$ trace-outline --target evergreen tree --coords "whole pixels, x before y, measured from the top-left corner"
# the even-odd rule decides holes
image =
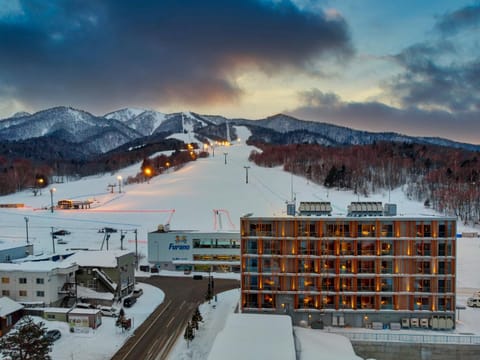
[[[202,317],[198,307],[197,307],[195,311],[193,317],[194,315],[194,317],[197,322],[201,322],[203,321],[203,317]]]
[[[194,329],[191,323],[189,321],[186,328],[185,327],[184,338],[187,342],[187,347],[189,346],[190,340],[191,342],[194,338]]]
[[[14,330],[9,334],[1,338],[0,339],[0,351],[3,356],[11,358],[13,360],[50,360],[49,352],[51,349],[52,341],[44,336],[47,330],[43,322],[36,324],[31,317],[27,316],[18,323],[18,330]]]

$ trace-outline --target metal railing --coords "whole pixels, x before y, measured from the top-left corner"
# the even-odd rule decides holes
[[[447,344],[480,345],[480,336],[470,335],[466,335],[422,334],[409,334],[387,333],[351,332],[329,328],[329,332],[335,333],[346,337],[353,341],[372,342],[394,342],[409,343],[432,344]]]

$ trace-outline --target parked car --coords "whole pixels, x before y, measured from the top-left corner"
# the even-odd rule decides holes
[[[132,296],[136,298],[140,297],[143,293],[143,289],[139,288],[135,288],[133,291]]]
[[[57,236],[62,236],[71,234],[71,232],[63,229],[59,230],[58,230],[51,233],[52,235]]]
[[[470,307],[480,307],[480,298],[478,297],[471,297],[467,299],[467,305]]]
[[[124,307],[130,308],[128,307],[134,306],[132,305],[136,303],[136,301],[137,301],[135,297],[130,296],[130,297],[125,298],[123,301],[123,303]]]
[[[78,308],[91,309],[95,309],[95,306],[91,304],[87,303],[78,303],[74,306]]]
[[[53,330],[48,330],[44,336],[52,342],[53,342],[61,338],[61,333],[59,330],[55,329]]]
[[[109,227],[106,227],[99,229],[98,233],[114,233],[118,232],[118,230],[114,228]]]
[[[102,316],[117,317],[119,316],[119,311],[117,308],[106,306],[98,306],[98,308],[101,312]]]

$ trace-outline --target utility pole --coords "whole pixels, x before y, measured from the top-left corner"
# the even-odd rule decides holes
[[[244,166],[244,167],[246,171],[246,183],[247,185],[249,181],[248,178],[248,171],[250,167],[251,166]]]
[[[24,218],[26,225],[26,243],[29,244],[29,240],[28,225],[29,219],[28,217],[24,217]]]
[[[139,264],[138,257],[138,242],[137,233],[137,229],[134,230],[135,236],[135,252],[136,266],[137,271],[138,269],[138,262]]]
[[[227,157],[228,153],[226,152],[223,153],[225,157],[225,162],[224,162],[226,166],[227,162]]]
[[[53,250],[54,255],[55,253],[55,245],[54,238],[55,240],[54,231],[54,227],[51,227],[52,244]]]
[[[125,250],[123,248],[123,239],[124,241],[126,231],[125,230],[125,234],[123,230],[121,230],[120,240],[121,244],[121,250]]]

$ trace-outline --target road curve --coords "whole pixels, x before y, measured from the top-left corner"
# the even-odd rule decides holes
[[[204,302],[208,284],[208,277],[201,280],[194,280],[190,277],[171,277],[155,276],[148,278],[138,278],[137,282],[143,282],[160,288],[165,294],[164,300],[133,334],[119,351],[113,356],[111,360],[156,360],[167,359],[169,353],[178,337],[182,334],[187,323],[191,318],[193,313],[197,306]],[[214,292],[218,293],[240,287],[239,280],[223,279],[214,279]]]

